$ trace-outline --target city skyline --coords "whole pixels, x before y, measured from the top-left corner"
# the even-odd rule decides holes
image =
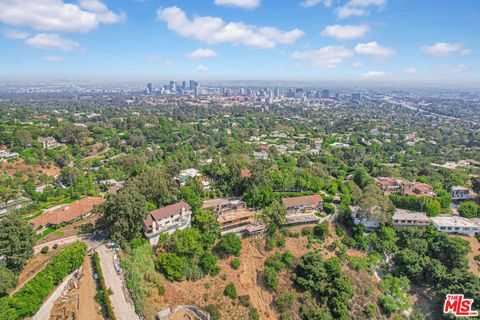
[[[478,52],[479,44],[473,31],[480,28],[479,10],[480,2],[466,1],[467,5],[457,6],[454,1],[443,1],[441,8],[436,1],[376,0],[290,0],[281,2],[268,0],[235,0],[177,1],[131,0],[122,2],[91,0],[68,1],[58,0],[23,1],[13,0],[0,0],[0,80],[47,78],[137,80],[147,77],[148,83],[160,79],[197,79],[201,81],[227,80],[281,80],[424,83],[476,83],[480,81]]]

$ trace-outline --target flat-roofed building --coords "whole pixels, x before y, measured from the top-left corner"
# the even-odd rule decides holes
[[[468,188],[459,186],[453,186],[451,190],[451,195],[452,201],[457,202],[471,200],[475,199],[475,196],[472,190]]]
[[[229,233],[244,234],[250,234],[250,232],[257,234],[263,232],[265,226],[260,222],[254,220],[254,213],[247,209],[245,202],[236,198],[235,200],[229,200],[218,203],[213,215],[217,216],[217,221],[220,227],[221,233],[222,236]]]
[[[410,210],[397,209],[395,213],[392,218],[392,223],[393,227],[400,230],[409,227],[426,227],[430,225],[431,221],[426,215],[425,213],[409,211]]]
[[[473,236],[478,233],[480,233],[480,225],[477,224],[465,218],[454,216],[437,216],[430,219],[437,230],[442,232],[463,234]]]

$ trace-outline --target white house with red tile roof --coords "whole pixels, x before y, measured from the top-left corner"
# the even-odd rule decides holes
[[[191,208],[187,203],[182,201],[153,211],[148,213],[147,217],[143,222],[143,228],[145,236],[149,239],[150,245],[157,245],[161,234],[166,233],[171,234],[177,230],[182,230],[191,226],[191,217],[192,213]]]

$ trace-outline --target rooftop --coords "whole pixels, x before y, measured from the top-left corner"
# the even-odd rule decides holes
[[[323,202],[323,198],[319,195],[310,195],[308,196],[293,197],[285,198],[282,201],[283,205],[287,207],[296,207],[308,205],[315,205],[320,202]]]
[[[432,217],[431,219],[435,225],[439,226],[440,227],[465,227],[476,228],[480,228],[480,226],[474,223],[467,219],[459,217],[447,216],[440,216],[436,217]]]
[[[422,221],[429,222],[430,220],[426,215],[425,213],[417,212],[401,209],[397,209],[395,213],[392,218],[394,220],[409,220]]]
[[[36,217],[30,221],[34,226],[35,229],[42,225],[48,225],[46,224],[56,225],[64,222],[68,222],[86,214],[92,211],[94,207],[103,203],[107,200],[100,197],[93,197],[87,196],[87,197],[53,210],[45,212],[41,215]]]

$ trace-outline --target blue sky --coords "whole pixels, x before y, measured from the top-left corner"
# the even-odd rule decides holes
[[[25,0],[0,0],[0,78],[64,76],[68,77],[127,79],[132,78],[179,79],[194,78],[198,79],[289,80],[335,80],[376,81],[401,80],[406,82],[423,81],[478,81],[480,77],[480,36],[480,1],[473,0],[215,0]]]

